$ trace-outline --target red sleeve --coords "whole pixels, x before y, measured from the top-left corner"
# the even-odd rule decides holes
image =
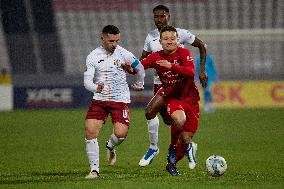
[[[191,54],[191,52],[185,49],[181,51],[179,55],[181,59],[179,60],[181,61],[179,65],[173,63],[172,66],[171,70],[179,74],[183,75],[187,77],[191,77],[195,75],[194,64],[194,60]]]
[[[149,55],[145,58],[141,60],[141,63],[144,67],[144,69],[153,68],[154,68],[154,67],[156,64],[157,57],[156,53],[153,53]]]

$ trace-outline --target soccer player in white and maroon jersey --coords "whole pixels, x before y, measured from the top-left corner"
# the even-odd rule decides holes
[[[86,177],[86,179],[92,179],[99,176],[99,147],[97,138],[98,138],[100,130],[109,115],[111,115],[113,126],[113,132],[106,144],[107,154],[107,158],[109,165],[113,165],[115,163],[116,159],[115,147],[123,142],[127,135],[130,123],[129,112],[130,94],[128,85],[126,79],[126,73],[122,67],[125,64],[130,64],[132,68],[136,71],[138,75],[135,87],[138,91],[143,89],[145,72],[143,67],[138,59],[130,52],[118,45],[120,38],[120,31],[116,26],[108,25],[103,28],[101,36],[102,45],[94,50],[87,56],[86,63],[86,70],[84,73],[84,85],[86,89],[94,93],[92,101],[86,114],[85,129],[85,134],[86,150],[90,165],[91,171]]]
[[[173,121],[171,125],[171,141],[168,154],[168,163],[166,167],[167,171],[174,176],[180,175],[176,167],[177,143],[179,139],[182,148],[189,161],[189,167],[195,160],[194,147],[191,142],[193,136],[197,130],[199,118],[199,99],[200,101],[199,93],[194,81],[195,72],[194,69],[194,61],[191,52],[184,48],[178,46],[178,37],[177,30],[172,26],[164,26],[160,32],[160,41],[163,50],[153,53],[141,60],[144,69],[153,68],[155,69],[160,79],[162,86],[157,93],[163,97],[163,101],[166,105],[167,111]]]
[[[158,142],[158,134],[159,120],[157,116],[158,111],[162,117],[165,124],[170,125],[172,121],[168,115],[166,109],[164,105],[163,97],[157,93],[157,92],[161,86],[161,82],[158,75],[156,73],[154,76],[154,93],[155,95],[148,104],[145,110],[145,115],[147,122],[149,137],[150,145],[148,150],[144,156],[141,159],[139,163],[140,166],[146,166],[150,164],[153,160],[155,156],[159,153]],[[160,31],[163,26],[167,26],[170,18],[169,8],[163,5],[158,5],[153,9],[154,19],[155,24],[157,28],[149,33],[146,38],[141,58],[140,59],[147,57],[150,53],[162,50],[162,47],[159,41],[160,37]],[[199,38],[194,35],[189,31],[185,29],[176,28],[178,36],[179,36],[178,40],[179,46],[183,46],[185,44],[190,44],[195,47],[199,48],[200,56],[200,69],[199,78],[201,83],[203,87],[206,87],[207,81],[207,76],[205,72],[206,50],[205,45]],[[184,154],[182,149],[179,143],[177,143],[177,148],[178,152],[177,157],[178,160],[182,158]],[[197,148],[197,144],[191,142],[195,149],[194,152],[196,152]],[[193,161],[190,167],[192,170],[195,166],[195,163]]]

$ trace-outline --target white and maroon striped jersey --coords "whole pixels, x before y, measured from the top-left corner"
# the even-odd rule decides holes
[[[108,52],[101,46],[94,50],[87,56],[86,63],[86,70],[84,73],[84,85],[86,89],[94,93],[93,99],[104,101],[122,102],[126,103],[130,103],[130,94],[129,89],[126,78],[126,72],[122,69],[121,64],[125,64],[126,61],[131,62],[135,61],[136,57],[130,52],[120,46],[118,46],[112,54]],[[104,83],[104,87],[101,93],[96,92],[99,81],[100,82]]]

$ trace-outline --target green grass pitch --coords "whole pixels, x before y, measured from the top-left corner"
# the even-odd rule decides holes
[[[209,114],[201,113],[199,129],[194,138],[198,145],[197,157],[198,163],[196,169],[190,171],[185,158],[177,164],[181,175],[177,177],[170,176],[165,170],[167,150],[170,138],[168,127],[161,123],[159,133],[159,141],[160,153],[150,166],[142,168],[138,167],[138,162],[148,148],[148,135],[143,109],[131,109],[131,126],[127,139],[117,149],[118,160],[114,166],[108,166],[106,160],[105,143],[113,129],[110,120],[102,128],[99,139],[100,149],[100,162],[101,178],[94,180],[84,180],[85,176],[89,170],[85,149],[84,136],[84,123],[85,109],[73,110],[39,110],[4,112],[0,112],[0,188],[58,188],[62,189],[83,188],[110,188],[114,189],[131,188],[179,188],[237,188],[284,188],[284,109],[245,109],[219,110],[215,113]],[[222,155],[226,160],[229,167],[223,176],[215,178],[208,175],[204,170],[204,163],[207,157],[214,154]]]

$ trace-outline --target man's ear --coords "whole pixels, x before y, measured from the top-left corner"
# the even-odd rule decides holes
[[[167,17],[167,25],[171,24],[170,23],[170,14],[168,14]]]

